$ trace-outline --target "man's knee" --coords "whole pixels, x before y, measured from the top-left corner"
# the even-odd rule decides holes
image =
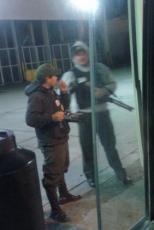
[[[62,153],[59,148],[59,151],[55,151],[53,155],[49,156],[44,163],[43,168],[43,170],[44,174],[59,175],[63,174],[64,172],[65,170],[66,172],[69,166],[69,157],[68,157],[66,152],[65,154],[65,150],[64,148]]]
[[[63,175],[64,174],[44,174],[44,178],[42,180],[43,187],[46,189],[53,187],[57,187],[59,184]]]

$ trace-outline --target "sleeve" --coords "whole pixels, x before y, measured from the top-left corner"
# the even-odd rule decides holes
[[[60,95],[61,99],[61,102],[64,107],[64,110],[68,110],[69,109],[70,101],[70,97],[69,93],[61,93],[61,97]]]
[[[28,101],[28,106],[26,116],[26,121],[27,125],[28,125],[35,128],[40,128],[46,125],[52,121],[52,118],[50,113],[44,112],[43,101],[38,95],[31,95]]]
[[[75,92],[76,91],[77,83],[76,85],[76,80],[73,72],[71,71],[67,71],[69,72],[64,73],[62,77],[62,79],[67,85],[69,89],[69,93],[71,94]]]
[[[106,66],[100,63],[98,63],[97,66],[97,70],[99,74],[101,77],[102,83],[103,81],[104,86],[102,90],[104,89],[105,91],[107,88],[108,94],[111,94],[115,92],[116,88],[117,85],[115,80],[112,75],[111,70]]]

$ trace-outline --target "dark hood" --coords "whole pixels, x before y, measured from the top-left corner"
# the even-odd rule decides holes
[[[25,93],[28,97],[29,96],[40,89],[41,87],[40,83],[38,81],[34,81],[32,82],[27,86],[25,88]]]

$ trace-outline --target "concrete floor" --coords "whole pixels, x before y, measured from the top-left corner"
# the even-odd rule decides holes
[[[136,127],[135,110],[131,113],[124,110],[114,105],[109,105],[109,107],[114,125],[117,141],[117,146],[121,160],[134,181],[134,185],[128,188],[123,187],[116,179],[113,172],[109,167],[106,159],[104,151],[98,140],[98,166],[100,190],[100,203],[102,212],[101,214],[105,230],[126,230],[136,222],[144,215],[144,200],[143,177],[143,173],[140,161],[140,157],[137,138]],[[71,125],[70,142],[70,154],[71,162],[70,169],[66,176],[68,187],[75,194],[79,193],[83,195],[83,199],[75,204],[66,205],[64,208],[70,216],[72,221],[67,225],[59,225],[55,224],[50,226],[50,229],[89,229],[93,230],[97,229],[97,220],[96,199],[95,192],[89,188],[82,171],[82,166],[81,151],[78,139],[78,131],[76,123]],[[42,166],[43,158],[41,152],[37,147],[37,143],[34,130],[25,124],[25,115],[27,99],[25,95],[24,96],[23,86],[14,87],[0,89],[0,129],[6,128],[11,129],[15,132],[18,144],[24,147],[35,151],[37,158],[38,169],[40,180],[42,177]],[[115,70],[114,74],[118,82],[117,95],[125,102],[131,105],[134,105],[134,100],[133,89],[130,70],[127,67],[119,70]],[[48,216],[50,211],[45,193],[41,185],[42,199],[46,216]]]

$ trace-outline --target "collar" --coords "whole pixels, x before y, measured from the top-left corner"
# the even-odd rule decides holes
[[[75,68],[76,68],[83,72],[89,72],[90,70],[90,66],[83,66],[81,65],[75,64]]]
[[[53,88],[48,89],[42,86],[41,85],[40,90],[41,92],[46,93],[52,93],[53,92]]]

